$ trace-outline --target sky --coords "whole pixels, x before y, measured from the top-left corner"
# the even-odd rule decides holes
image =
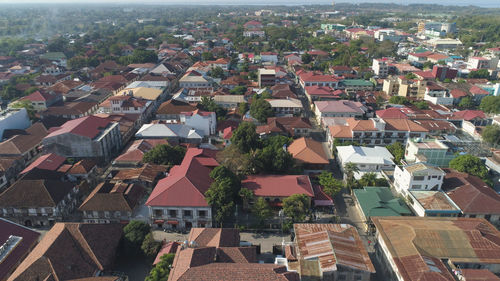
[[[245,0],[0,0],[0,3],[73,3],[123,3],[130,4],[134,3],[141,4],[147,3],[156,4],[167,4],[198,5],[202,4],[207,5],[246,5],[250,4],[255,5],[291,5],[314,4],[330,4],[333,2],[329,0],[251,0],[253,1]],[[336,3],[348,2],[349,3],[385,3],[410,4],[432,4],[465,6],[472,5],[483,7],[496,8],[500,8],[500,0],[335,0]]]

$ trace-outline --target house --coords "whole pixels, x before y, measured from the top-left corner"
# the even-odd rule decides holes
[[[395,165],[393,161],[395,157],[384,147],[380,146],[370,147],[355,146],[349,145],[351,146],[337,146],[337,160],[341,170],[343,171],[346,164],[349,163],[355,163],[359,170],[354,176],[359,179],[364,173],[377,173],[386,170],[393,170]]]
[[[444,180],[445,172],[441,168],[428,165],[428,164],[420,162],[404,166],[396,166],[394,172],[394,186],[396,191],[406,197],[410,191],[419,190],[427,190],[440,191]]]
[[[328,126],[327,136],[330,148],[345,142],[355,142],[366,145],[387,145],[396,142],[406,143],[409,138],[424,138],[427,136],[428,130],[413,121],[405,119],[397,119],[387,118],[383,119],[371,118],[368,120],[356,120],[352,117],[347,119],[339,120],[333,124]]]
[[[0,216],[20,224],[27,226],[52,226],[55,221],[60,221],[72,212],[76,205],[78,189],[73,183],[61,181],[61,179],[64,175],[63,173],[55,172],[50,173],[46,170],[37,170],[35,169],[25,175],[0,194]]]
[[[332,101],[315,101],[314,104],[315,113],[319,123],[323,117],[356,117],[360,118],[364,116],[368,110],[362,103],[346,100],[336,100]]]
[[[71,166],[66,172],[66,176],[73,182],[78,182],[84,180],[91,183],[95,180],[98,174],[97,171],[97,163],[95,160],[88,158],[84,158]],[[58,171],[61,171],[62,166]]]
[[[96,113],[99,107],[97,102],[92,101],[86,102],[88,101],[75,101],[71,102],[66,102],[54,105],[47,108],[47,110],[40,112],[41,119],[46,119],[52,117],[57,117],[62,118],[67,120],[80,118]]]
[[[182,142],[189,143],[201,143],[204,136],[203,132],[193,129],[189,126],[181,124],[167,124],[161,123],[155,124],[145,124],[139,129],[135,135],[135,138],[140,139],[166,139],[170,143],[178,143]]]
[[[181,88],[185,88],[189,89],[194,88],[206,88],[211,86],[211,83],[199,73],[195,71],[188,71],[183,77],[179,79],[179,87]]]
[[[22,156],[12,156],[8,157],[0,157],[0,192],[4,190],[8,185],[14,183],[19,174],[25,167],[25,161]]]
[[[215,112],[202,111],[198,109],[190,112],[182,112],[180,115],[180,122],[185,125],[190,127],[202,133],[202,137],[203,136],[215,135],[216,131],[217,123],[216,116]]]
[[[311,182],[308,176],[304,175],[249,175],[246,179],[242,180],[241,185],[242,188],[246,188],[252,191],[256,197],[263,197],[271,206],[280,207],[284,199],[294,194],[304,194],[310,199],[314,198],[314,193]]]
[[[189,112],[196,111],[197,107],[186,102],[180,101],[175,99],[171,99],[161,104],[156,113],[156,118],[162,120],[180,120],[180,116],[182,112]]]
[[[260,88],[271,87],[275,85],[276,83],[276,70],[274,69],[266,69],[262,68],[258,70],[258,85]]]
[[[24,130],[31,126],[31,122],[28,116],[27,112],[28,111],[24,108],[17,109],[10,108],[0,111],[0,140],[4,140],[4,131],[9,129],[14,130]]]
[[[402,199],[394,196],[389,187],[365,187],[362,189],[353,189],[353,195],[355,203],[365,227],[364,231],[373,231],[372,217],[412,216],[413,214]]]
[[[449,197],[445,192],[441,191],[434,191],[417,190],[413,191],[410,191],[407,198],[409,205],[417,216],[424,217],[456,217],[460,216],[461,212],[459,208]]]
[[[405,281],[430,280],[441,280],[445,281],[464,280],[462,274],[463,270],[475,269],[488,270],[494,273],[499,274],[500,256],[500,246],[497,241],[500,237],[500,232],[485,220],[476,218],[406,217],[378,217],[372,219],[376,229],[376,240],[375,247],[382,264],[382,268],[387,276],[390,276],[390,280]],[[411,233],[411,235],[403,235],[402,233]]]
[[[268,62],[275,64],[277,64],[278,60],[278,53],[272,52],[260,52],[261,60],[263,63]]]
[[[34,110],[38,112],[38,111],[42,111],[47,109],[48,107],[54,105],[52,104],[58,103],[63,101],[62,95],[54,93],[54,94],[45,92],[35,91],[29,95],[24,97],[19,100],[22,101],[26,100],[30,102],[33,107]]]
[[[46,137],[48,133],[47,129],[45,127],[41,122],[37,122],[25,130],[4,130],[4,134],[3,137],[6,138],[4,141],[0,142],[0,157],[13,157],[18,156],[22,157],[25,163],[29,162],[38,155],[41,151],[40,146],[43,141],[44,137]]]
[[[300,115],[303,110],[302,102],[298,99],[291,98],[287,98],[285,99],[267,99],[276,116],[289,116]]]
[[[374,89],[374,84],[371,82],[366,80],[360,79],[347,79],[340,81],[340,82],[338,86],[339,89],[343,89],[348,93],[352,93],[358,91],[370,91]]]
[[[339,79],[335,76],[331,75],[326,75],[321,73],[315,72],[311,72],[301,71],[298,75],[299,84],[301,85],[302,89],[305,89],[305,87],[310,86],[327,86],[336,89],[338,88]]]
[[[326,169],[329,164],[329,158],[326,152],[322,143],[314,140],[310,138],[303,137],[294,140],[288,147],[288,151],[293,157],[296,161],[296,163],[302,166],[306,170],[310,170],[314,171]]]
[[[263,28],[263,24],[261,22],[253,20],[252,20],[248,22],[243,25],[244,28],[247,29],[259,29]]]
[[[20,173],[21,175],[26,173],[36,168],[39,169],[54,171],[57,171],[60,166],[66,161],[66,158],[53,153],[48,153],[50,154],[46,154],[39,157],[29,165]]]
[[[285,266],[272,264],[257,263],[257,254],[256,247],[252,246],[240,246],[240,242],[239,231],[235,229],[221,228],[193,228],[188,236],[187,241],[179,247],[177,249],[168,280],[170,281],[187,280],[223,281],[244,280],[274,281],[277,280],[290,281],[299,280],[299,275],[295,272],[289,272]]]
[[[135,183],[118,183],[102,182],[94,189],[81,205],[79,209],[83,214],[83,222],[88,223],[124,223],[129,221],[132,216],[132,212],[140,205],[139,202],[145,194],[145,188],[139,184]]]
[[[283,260],[290,270],[295,270],[300,273],[302,280],[308,278],[313,278],[317,280],[348,280],[352,281],[356,280],[367,281],[371,280],[371,276],[375,273],[375,269],[355,227],[347,224],[304,224],[293,224],[295,236],[294,242],[285,246],[285,258],[277,258],[275,263],[279,264]]]
[[[271,117],[267,119],[267,124],[263,125],[257,126],[256,131],[261,136],[277,134],[288,136],[300,137],[301,136],[309,136],[309,133],[312,128],[312,126],[307,118],[295,117]]]
[[[479,110],[462,110],[464,111],[459,111],[453,112],[452,116],[450,117],[451,121],[456,120],[460,120],[467,121],[471,123],[475,126],[484,126],[488,125],[489,122],[487,117],[483,111]]]
[[[459,172],[449,169],[443,169],[446,173],[442,186],[451,200],[460,208],[461,216],[472,218],[483,218],[497,227],[500,227],[500,195],[496,192],[479,178],[468,174]]]
[[[454,100],[453,96],[451,96],[447,89],[443,87],[438,85],[439,84],[429,82],[428,84],[427,82],[426,90],[424,96],[424,100],[430,101],[434,104],[439,105],[453,105]]]
[[[47,153],[51,152],[65,157],[82,158],[92,157],[93,158],[100,158],[108,160],[118,152],[122,145],[120,132],[118,123],[109,121],[108,119],[93,116],[84,117],[68,121],[61,126],[51,130],[49,134],[42,140],[43,150]]]
[[[446,79],[451,79],[449,80],[456,78],[458,74],[458,70],[456,69],[449,68],[448,66],[434,65],[432,71],[432,77],[433,75],[434,79],[438,79],[442,81]]]
[[[247,102],[244,95],[214,95],[213,99],[215,103],[227,109],[235,109],[237,108],[239,104]]]
[[[49,230],[38,244],[16,269],[8,279],[10,281],[37,280],[102,280],[107,277],[98,277],[104,272],[109,272],[112,268],[122,233],[122,226],[118,224],[96,224],[74,223],[57,223]],[[106,279],[115,281],[116,279]]]
[[[141,116],[141,119],[147,119],[151,115],[152,111],[152,101],[146,100],[128,95],[122,96],[116,95],[109,98],[99,105],[99,112],[109,114],[137,114]]]
[[[142,161],[144,154],[158,145],[164,144],[168,144],[167,140],[163,139],[140,139],[134,141],[123,153],[113,160],[113,166],[138,166]]]
[[[341,99],[341,98],[344,93],[344,91],[340,90],[334,90],[334,89],[327,86],[309,86],[305,87],[304,92],[306,96],[311,104],[316,101],[326,101],[337,100]]]
[[[181,164],[171,168],[168,176],[158,182],[147,200],[145,204],[149,209],[151,223],[161,227],[188,229],[192,227],[211,227],[212,221],[212,212],[211,208],[206,201],[204,195],[209,188],[213,180],[210,177],[211,169],[219,165],[215,159],[213,151],[205,149],[189,148]]]
[[[291,98],[295,98],[295,99],[299,98],[297,96],[292,90],[288,84],[276,84],[270,88],[272,97],[278,99]]]
[[[21,262],[29,253],[37,243],[40,235],[40,233],[23,226],[4,219],[0,217],[0,240],[2,242],[1,246],[3,250],[0,254],[1,259],[0,276],[0,280],[7,280],[7,279]]]

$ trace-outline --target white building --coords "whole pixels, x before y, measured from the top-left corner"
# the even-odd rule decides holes
[[[440,191],[441,189],[445,173],[443,170],[437,167],[434,167],[424,163],[417,163],[401,167],[396,165],[394,172],[394,186],[397,192],[408,197],[409,191],[422,190],[429,190]]]
[[[383,78],[387,77],[389,68],[388,63],[388,59],[373,59],[372,67],[372,71],[373,69],[375,76],[376,74],[379,78]]]
[[[181,113],[180,118],[181,123],[186,125],[190,127],[203,133],[203,136],[215,135],[216,131],[216,127],[217,125],[215,112],[204,112],[206,111],[194,110],[196,111]]]
[[[205,78],[200,74],[195,72],[196,71],[192,71],[187,73],[179,80],[179,87],[182,88],[206,88],[211,86],[211,83]]]
[[[369,147],[354,146],[350,145],[351,146],[337,146],[337,160],[343,172],[343,168],[349,162],[356,164],[359,170],[355,175],[356,178],[360,178],[365,173],[373,172],[377,173],[383,170],[390,170],[394,169],[395,164],[393,161],[394,157],[386,148],[381,146]]]
[[[10,108],[0,112],[0,142],[3,138],[4,130],[13,129],[18,129],[23,130],[28,128],[32,124],[28,116],[27,111],[25,108],[16,109]]]
[[[288,115],[296,115],[301,113],[303,109],[302,103],[300,100],[292,98],[289,98],[285,99],[269,99],[267,100],[270,104],[277,116]]]
[[[454,100],[453,96],[449,93],[447,89],[440,86],[436,84],[428,84],[424,95],[424,100],[430,101],[432,103],[438,105],[453,105]]]

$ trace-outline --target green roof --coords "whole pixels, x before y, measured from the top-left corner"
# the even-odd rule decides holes
[[[369,81],[361,79],[347,79],[342,81],[342,83],[346,86],[373,86],[373,83]]]
[[[47,52],[49,53],[42,54],[40,57],[44,59],[51,60],[57,60],[66,59],[66,57],[64,53],[60,52]]]
[[[374,216],[393,216],[412,215],[412,213],[403,201],[399,198],[394,197],[392,193],[389,188],[385,187],[364,187],[364,189],[357,189],[353,191],[361,208],[364,214],[367,219]]]

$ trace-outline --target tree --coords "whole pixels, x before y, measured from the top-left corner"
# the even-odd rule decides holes
[[[500,126],[495,124],[494,125],[490,125],[486,126],[483,130],[482,135],[483,140],[490,144],[494,146],[500,145]]]
[[[169,276],[171,266],[175,257],[175,254],[171,253],[172,254],[166,254],[162,256],[161,255],[160,262],[159,262],[153,267],[148,276],[146,276],[145,281],[167,281]]]
[[[283,211],[286,217],[291,218],[292,222],[301,222],[305,221],[309,208],[309,202],[310,198],[309,198],[304,194],[293,194],[283,200]]]
[[[224,70],[220,67],[218,66],[214,68],[210,71],[210,76],[214,78],[220,78],[220,79],[224,78]]]
[[[487,96],[483,98],[480,105],[480,109],[485,112],[488,113],[500,113],[500,96]]]
[[[295,166],[295,162],[293,156],[287,151],[286,146],[291,143],[292,139],[281,135],[277,135],[275,136],[271,136],[265,139],[262,143],[263,149],[257,149],[254,154],[256,167],[258,171],[266,173],[283,174],[291,172]]]
[[[35,112],[35,110],[30,100],[22,100],[22,101],[18,101],[10,105],[11,108],[25,108],[29,117],[29,119],[33,121],[34,120],[36,119]]]
[[[205,194],[205,198],[207,202],[212,208],[215,215],[214,216],[215,220],[222,226],[224,220],[231,216],[235,205],[234,201],[236,200],[240,189],[241,183],[237,176],[233,174],[230,170],[223,166],[218,166],[210,173],[210,177],[214,180],[210,187]]]
[[[312,62],[312,56],[310,54],[306,53],[304,53],[301,57],[302,62],[305,64],[310,64],[308,63]]]
[[[451,160],[449,164],[450,168],[454,169],[460,172],[463,172],[480,177],[482,179],[488,179],[488,171],[485,165],[480,158],[473,156],[474,155],[464,154],[466,155],[461,155]]]
[[[156,146],[152,149],[143,155],[143,162],[148,163],[160,165],[166,165],[170,166],[179,165],[182,161],[186,152],[185,148],[181,146],[176,146],[174,147],[168,144],[161,144]]]
[[[335,196],[338,192],[340,192],[343,187],[342,181],[339,180],[334,178],[332,173],[325,171],[324,171],[318,176],[319,182],[319,184],[324,188],[324,192],[330,196],[331,197]]]
[[[417,78],[415,74],[411,72],[405,75],[405,77],[406,79],[411,80],[415,79]]]
[[[471,97],[467,96],[462,98],[458,105],[459,108],[464,109],[470,109],[474,108],[475,105],[474,102]]]
[[[242,200],[242,201],[244,208],[248,208],[247,207],[254,197],[254,192],[246,188],[241,188],[238,193],[238,194]]]
[[[248,103],[244,102],[243,102],[238,105],[238,110],[239,114],[243,115],[247,113],[246,112],[249,110],[249,106]]]
[[[355,163],[349,162],[344,165],[344,172],[346,175],[346,184],[348,188],[352,190],[355,186],[356,184],[355,179],[354,177],[355,173],[359,172],[359,168]]]
[[[427,61],[423,63],[423,69],[432,69],[434,65],[432,62],[428,61]]]
[[[407,104],[409,102],[407,98],[403,96],[393,96],[389,99],[389,103],[394,104]]]
[[[428,106],[427,102],[423,101],[416,101],[418,102],[413,102],[413,106],[414,105],[419,109],[426,110],[424,109],[429,109],[429,104]]]
[[[209,52],[203,52],[202,55],[202,59],[205,61],[209,61],[214,59],[213,54]]]
[[[211,97],[203,96],[200,103],[202,109],[211,112],[215,112],[218,119],[224,118],[227,112],[227,110],[222,107],[223,106],[217,104]]]
[[[231,139],[231,143],[237,147],[240,152],[245,153],[257,148],[259,145],[259,137],[256,132],[256,127],[253,123],[247,122],[242,122],[236,129],[233,133]]]
[[[231,145],[218,153],[217,154],[217,161],[222,165],[229,169],[234,173],[238,175],[246,175],[255,173],[256,169],[255,160],[251,153],[242,153],[235,145]]]
[[[158,252],[160,247],[160,243],[154,240],[152,233],[150,231],[145,237],[141,245],[141,249],[146,257],[154,257]]]
[[[404,145],[403,144],[399,142],[395,142],[395,143],[388,145],[386,147],[390,153],[394,156],[394,160],[396,164],[400,164],[402,159],[404,159],[405,149]]]
[[[247,87],[245,86],[237,86],[231,90],[230,91],[231,94],[236,95],[242,95],[246,93],[247,89]]]
[[[151,228],[147,223],[140,221],[131,221],[125,226],[123,230],[124,234],[124,243],[125,249],[127,253],[137,253],[141,252],[141,247],[144,240],[147,234],[151,233]]]
[[[363,186],[377,186],[377,176],[375,173],[371,173],[371,172],[363,175],[359,181],[359,183]]]
[[[487,69],[479,69],[481,70],[473,71],[469,72],[468,77],[469,78],[484,78],[488,79],[490,76],[490,74]]]
[[[268,117],[270,117],[274,116],[274,113],[272,108],[269,102],[262,98],[253,101],[250,106],[250,112],[251,116],[258,120],[259,122],[264,123],[266,122]]]
[[[5,100],[11,100],[20,97],[22,94],[22,92],[18,90],[15,86],[15,85],[10,84],[8,85],[3,87],[2,91],[0,93],[0,97]]]
[[[272,215],[272,211],[270,207],[268,202],[263,198],[259,197],[254,204],[252,208],[252,213],[257,219],[259,227],[260,226],[264,225],[265,220],[269,219]]]

